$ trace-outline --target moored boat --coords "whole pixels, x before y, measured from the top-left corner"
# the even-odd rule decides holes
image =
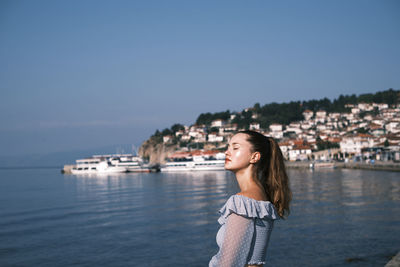
[[[336,168],[335,164],[332,162],[312,162],[314,163],[310,163],[310,168],[313,169],[318,168],[327,169],[331,169]]]
[[[88,158],[86,159],[82,159],[76,160],[76,165],[71,169],[71,173],[74,174],[83,174],[104,173],[121,173],[126,172],[126,168],[122,167],[114,166],[109,163],[108,160],[100,158]]]
[[[136,172],[150,172],[151,168],[147,165],[143,163],[143,161],[140,157],[134,156],[130,154],[113,154],[109,155],[95,155],[89,158],[81,159],[76,160],[76,164],[71,166],[72,165],[65,165],[63,171],[64,173],[81,174],[113,173]]]
[[[119,167],[123,167],[125,168],[127,172],[150,172],[151,170],[149,166],[143,163],[143,162],[142,158],[128,154],[124,154],[126,155],[112,155],[114,156],[110,158],[110,163],[114,166]]]
[[[225,164],[225,155],[222,153],[218,153],[215,158],[213,157],[206,157],[202,155],[199,155],[179,160],[175,160],[167,163],[161,167],[160,172],[174,172],[197,171],[216,171],[225,170],[224,166]]]

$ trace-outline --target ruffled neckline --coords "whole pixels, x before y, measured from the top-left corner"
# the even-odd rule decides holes
[[[232,195],[227,201],[223,207],[219,211],[221,217],[218,221],[222,224],[231,213],[236,213],[236,214],[250,218],[254,218],[275,220],[280,219],[280,217],[277,212],[273,204],[269,201],[260,201],[241,195]]]

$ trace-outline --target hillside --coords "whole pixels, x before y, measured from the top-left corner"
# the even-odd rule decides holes
[[[224,111],[213,113],[202,113],[197,118],[195,124],[188,126],[180,124],[175,124],[161,131],[157,130],[149,139],[144,142],[140,148],[139,153],[144,158],[149,159],[151,163],[162,163],[168,155],[177,150],[189,151],[195,149],[224,149],[224,143],[231,134],[237,130],[252,129],[258,130],[268,134],[281,141],[297,138],[297,129],[307,127],[308,135],[313,135],[316,150],[339,147],[337,135],[323,141],[320,136],[326,136],[324,123],[340,132],[348,130],[365,134],[378,129],[371,129],[362,122],[363,118],[376,118],[386,107],[398,107],[400,103],[400,90],[389,89],[374,94],[348,95],[341,95],[332,101],[326,97],[320,100],[294,101],[287,103],[270,103],[262,105],[258,103],[239,112]],[[268,129],[275,127],[274,125],[281,125],[281,134],[276,135],[276,132],[268,133]],[[354,112],[356,120],[351,117]],[[324,120],[325,116],[333,118]],[[311,120],[315,121],[308,126]],[[305,136],[310,140],[309,136]]]

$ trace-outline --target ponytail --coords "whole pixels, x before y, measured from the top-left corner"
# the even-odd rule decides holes
[[[279,146],[274,139],[268,137],[270,144],[270,163],[266,188],[269,192],[270,200],[278,210],[278,214],[282,217],[287,217],[290,212],[289,204],[292,198],[292,194],[289,185],[289,180],[286,171],[283,156]]]
[[[289,205],[292,198],[292,194],[289,185],[289,180],[286,171],[283,156],[279,146],[273,138],[264,136],[263,134],[253,131],[242,131],[239,133],[243,133],[248,136],[247,140],[252,146],[254,152],[259,152],[261,156],[259,161],[255,165],[255,172],[256,182],[263,188],[268,200],[273,203],[280,217],[285,218],[289,215],[290,211]]]

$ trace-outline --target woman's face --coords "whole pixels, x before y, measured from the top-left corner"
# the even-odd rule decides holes
[[[252,156],[252,148],[251,144],[247,140],[247,135],[243,133],[238,133],[232,137],[228,145],[228,147],[225,153],[226,158],[225,159],[225,169],[228,170],[234,171],[234,172],[247,167],[250,165],[250,161]]]

